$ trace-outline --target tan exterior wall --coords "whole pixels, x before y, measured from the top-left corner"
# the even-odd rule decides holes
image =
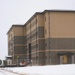
[[[19,27],[13,27],[14,36],[23,36],[24,35],[23,28],[24,27],[19,26],[21,27],[17,26]]]
[[[37,26],[40,27],[38,26],[43,27],[44,27],[44,15],[42,14],[38,14],[37,17]]]
[[[69,60],[70,61],[71,59],[73,54],[71,52],[75,52],[75,45],[74,47],[75,41],[74,43],[75,39],[75,13],[73,12],[71,12],[67,11],[69,12],[63,11],[65,12],[59,11],[45,11],[41,13],[37,13],[28,20],[26,24],[23,25],[25,26],[13,26],[10,30],[8,34],[8,40],[10,45],[13,36],[15,40],[13,45],[9,47],[10,47],[9,49],[9,53],[12,49],[12,46],[16,48],[15,49],[13,48],[15,50],[15,54],[13,50],[14,59],[16,62],[16,57],[19,56],[27,58],[29,58],[29,54],[32,54],[31,55],[32,65],[37,65],[54,64],[60,64],[60,55],[61,57],[60,53],[58,57],[58,53],[61,52],[70,52],[70,54],[71,55],[67,55],[67,56]],[[29,44],[31,44],[31,49],[29,48]],[[30,49],[32,51],[29,53]],[[22,52],[23,50],[24,52]],[[25,52],[25,54],[23,53]],[[69,58],[70,56],[70,60]],[[70,62],[68,62],[70,63],[72,62]]]
[[[8,35],[8,41],[9,41],[14,37],[14,33],[12,28]]]
[[[36,16],[31,20],[30,24],[31,22],[31,32],[36,29],[37,21],[37,16]]]
[[[24,36],[26,36],[26,26],[24,26]]]
[[[51,12],[50,15],[50,37],[53,38],[75,38],[75,13],[69,12]]]
[[[30,32],[30,21],[26,26],[26,34],[29,34]]]

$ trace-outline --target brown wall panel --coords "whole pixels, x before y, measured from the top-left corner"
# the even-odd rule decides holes
[[[39,27],[37,29],[38,31],[37,36],[38,34],[38,38],[44,38],[44,27]]]
[[[26,50],[25,50],[24,46],[14,46],[14,54],[26,54]]]
[[[42,14],[38,14],[37,17],[37,26],[44,27],[44,15]]]
[[[46,39],[47,47],[47,49],[75,49],[75,38],[49,38],[51,39]]]
[[[24,44],[25,36],[14,36],[14,44]]]
[[[45,50],[45,40],[43,39],[38,39],[38,50]]]

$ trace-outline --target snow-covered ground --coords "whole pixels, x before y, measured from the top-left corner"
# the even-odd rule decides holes
[[[15,74],[20,75],[20,74],[23,74],[23,75],[75,75],[75,64],[72,64],[70,65],[70,64],[67,64],[67,65],[28,66],[28,67],[13,67],[13,68],[3,68],[4,70],[9,71],[9,74],[8,75],[12,75],[10,74],[11,72],[14,72]],[[3,74],[0,74],[0,75],[3,75]],[[0,73],[1,73],[1,72]],[[7,75],[7,74],[6,75]],[[13,75],[14,75],[14,74]]]
[[[0,75],[17,75],[19,74],[12,73],[7,71],[1,70],[0,71]]]

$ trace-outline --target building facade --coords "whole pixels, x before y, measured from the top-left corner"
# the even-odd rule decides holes
[[[23,33],[24,29],[23,27],[25,26],[21,25],[12,25],[12,26],[8,32],[7,35],[8,33],[8,55],[11,56],[12,56],[12,63],[15,64],[17,63],[19,58],[21,57],[21,58],[25,57],[26,53],[24,47],[24,31]]]
[[[8,54],[11,55],[12,55],[13,59],[12,59],[14,64],[15,62],[16,64],[17,59],[20,58],[29,59],[31,60],[31,64],[34,65],[42,65],[59,64],[70,64],[75,63],[75,11],[69,11],[65,10],[67,11],[51,10],[46,10],[42,12],[37,12],[23,25],[12,25],[12,26],[9,30],[7,34],[8,36]]]

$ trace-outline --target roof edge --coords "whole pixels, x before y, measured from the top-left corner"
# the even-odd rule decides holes
[[[70,10],[64,9],[66,10],[62,9],[63,10],[57,9],[52,9],[50,10],[45,10],[42,12],[37,12],[32,15],[34,16],[30,16],[32,17],[24,24],[14,24],[12,25],[7,33],[8,34],[10,30],[11,30],[13,26],[24,26],[28,24],[37,14],[43,14],[47,12],[75,12],[75,10]]]
[[[53,9],[49,10],[44,10],[43,13],[48,12],[75,12],[75,10],[71,10],[65,9],[59,10],[61,9]]]
[[[38,14],[44,14],[46,12],[75,12],[75,10],[62,10],[58,9],[54,10],[56,9],[53,9],[49,10],[45,10],[42,12],[37,12],[33,14],[33,16],[23,25],[27,25],[29,22],[30,20],[31,22],[31,18],[32,19]]]
[[[44,12],[37,12],[32,15],[34,16],[30,16],[32,17],[23,25],[27,25],[29,22],[30,20],[31,22],[31,18],[32,19],[38,14],[42,14]]]
[[[17,27],[21,26],[21,27],[25,25],[22,24],[13,24],[10,28],[6,34],[8,34],[10,31],[14,26]]]

